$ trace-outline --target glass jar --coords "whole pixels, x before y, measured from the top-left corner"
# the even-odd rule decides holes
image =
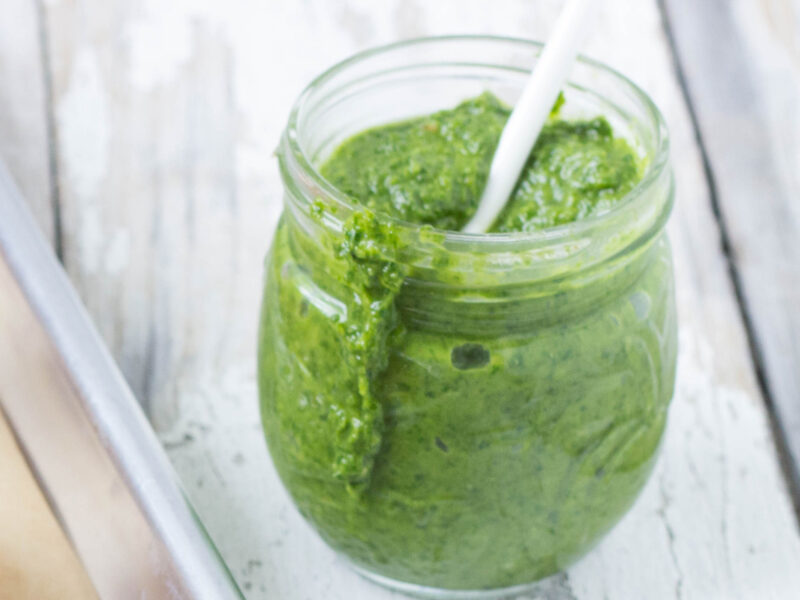
[[[673,391],[676,359],[676,322],[671,255],[664,227],[674,200],[665,121],[648,97],[625,77],[594,61],[580,59],[567,90],[563,119],[604,115],[641,155],[646,164],[643,180],[610,213],[533,233],[473,234],[440,231],[366,213],[323,179],[316,167],[346,138],[370,127],[452,107],[487,90],[513,105],[540,51],[540,44],[522,40],[484,37],[446,37],[410,41],[362,53],[328,70],[305,90],[292,111],[278,154],[285,190],[285,208],[268,256],[259,345],[259,382],[263,425],[275,467],[299,510],[327,542],[366,575],[390,587],[434,597],[488,597],[529,584],[566,567],[590,549],[627,512],[652,470]],[[369,232],[367,247],[357,247],[364,231]],[[378,292],[367,296],[363,290],[377,282]]]

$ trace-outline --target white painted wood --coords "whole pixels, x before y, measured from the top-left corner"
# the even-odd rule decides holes
[[[47,103],[43,63],[40,48],[40,31],[36,0],[4,0],[0,11],[0,159],[5,161],[11,173],[30,205],[40,225],[49,239],[54,241],[54,220],[49,167],[47,119]]]
[[[317,539],[292,508],[269,462],[258,419],[254,359],[262,258],[280,210],[281,186],[272,154],[293,99],[315,73],[360,48],[415,35],[474,31],[544,38],[561,5],[557,0],[495,0],[488,9],[485,0],[346,0],[274,0],[270,3],[195,1],[49,0],[46,5],[54,90],[67,266],[90,310],[137,393],[148,403],[163,441],[207,527],[250,599],[356,600],[395,597],[357,578]],[[685,104],[678,88],[655,0],[607,0],[587,52],[611,63],[644,86],[665,112],[672,132],[679,201],[670,228],[675,249],[681,326],[678,384],[662,455],[656,473],[635,507],[599,548],[566,573],[544,584],[542,596],[555,599],[694,598],[790,599],[800,587],[800,538],[758,391]]]
[[[795,482],[800,491],[800,303],[800,0],[738,0],[697,4],[689,0],[665,0],[687,86],[697,112],[699,127],[715,177],[720,211],[730,238],[732,259],[740,277],[747,310],[755,331],[755,340],[764,365],[768,385],[792,459]]]
[[[183,383],[226,363],[229,357],[251,354],[252,338],[243,315],[254,314],[261,260],[267,243],[262,227],[269,231],[268,207],[263,194],[251,196],[251,203],[240,207],[237,162],[248,144],[235,145],[240,132],[233,102],[232,57],[217,25],[192,19],[158,3],[142,7],[135,3],[91,1],[50,3],[47,9],[48,33],[53,51],[53,75],[65,242],[65,263],[136,394],[159,424],[169,424],[178,411]],[[240,230],[251,227],[247,238]]]

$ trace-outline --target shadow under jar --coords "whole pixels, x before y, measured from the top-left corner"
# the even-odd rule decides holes
[[[534,42],[488,37],[450,37],[416,40],[363,53],[336,66],[315,80],[295,103],[278,155],[286,193],[284,212],[269,252],[259,340],[259,383],[263,425],[274,464],[301,513],[330,545],[364,574],[388,586],[434,597],[490,597],[502,589],[527,585],[568,566],[587,551],[624,515],[649,477],[659,447],[674,386],[676,351],[676,323],[671,255],[664,228],[674,199],[667,136],[662,116],[645,94],[627,79],[599,63],[583,59],[574,67],[562,118],[604,116],[639,154],[645,166],[640,183],[608,213],[533,233],[467,234],[440,231],[374,215],[353,204],[319,174],[319,166],[344,139],[368,128],[448,108],[488,90],[512,106],[542,48]]]

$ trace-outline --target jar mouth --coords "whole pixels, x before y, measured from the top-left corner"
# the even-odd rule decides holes
[[[580,55],[577,62],[584,71],[596,73],[609,80],[625,97],[638,105],[640,126],[646,128],[650,140],[644,172],[639,182],[608,211],[573,222],[528,232],[472,233],[431,228],[384,214],[376,214],[376,218],[391,225],[403,236],[418,237],[423,230],[425,240],[432,240],[451,251],[487,254],[503,254],[528,250],[553,248],[561,244],[573,248],[575,240],[590,240],[597,231],[621,227],[632,220],[641,220],[643,212],[653,213],[653,204],[661,204],[657,221],[649,225],[650,236],[663,228],[672,206],[672,175],[669,169],[669,138],[665,121],[659,109],[644,91],[623,74],[600,62]],[[321,198],[332,207],[333,213],[346,214],[363,209],[324,177],[315,163],[315,159],[301,141],[302,117],[314,95],[344,74],[364,63],[404,51],[422,51],[448,45],[475,44],[516,50],[535,60],[544,46],[541,42],[511,37],[480,35],[451,35],[415,38],[362,51],[334,65],[311,81],[293,105],[278,153],[283,178],[289,192],[296,199],[305,198],[309,205],[313,199]],[[502,69],[520,74],[528,74],[532,66],[484,63],[458,59],[441,61],[435,57],[419,65],[430,65]],[[570,80],[567,87],[599,95],[592,88]],[[659,186],[670,190],[654,203],[652,191]],[[366,86],[372,74],[368,73],[350,81]],[[564,253],[556,251],[543,257],[558,257]]]

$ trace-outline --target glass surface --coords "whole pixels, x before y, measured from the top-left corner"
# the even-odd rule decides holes
[[[318,174],[316,167],[346,137],[372,126],[451,107],[488,89],[512,105],[541,46],[511,39],[462,37],[419,40],[367,52],[329,70],[304,92],[293,111],[279,153],[286,191],[285,210],[268,257],[259,346],[259,379],[263,422],[272,459],[300,511],[332,547],[382,584],[437,597],[489,597],[504,588],[526,585],[564,568],[586,552],[622,517],[646,482],[657,454],[675,381],[676,327],[671,254],[663,228],[673,200],[666,131],[660,113],[640,90],[620,75],[590,60],[578,63],[566,95],[565,118],[607,116],[618,134],[626,136],[648,164],[642,182],[609,214],[535,233],[473,235],[425,230],[394,221],[399,251],[393,259],[409,273],[393,305],[405,335],[390,345],[386,363],[372,368],[369,382],[380,416],[379,446],[365,483],[355,489],[330,468],[338,436],[347,435],[352,424],[333,426],[341,411],[347,410],[344,338],[349,315],[358,309],[346,279],[348,264],[336,256],[352,206]]]

